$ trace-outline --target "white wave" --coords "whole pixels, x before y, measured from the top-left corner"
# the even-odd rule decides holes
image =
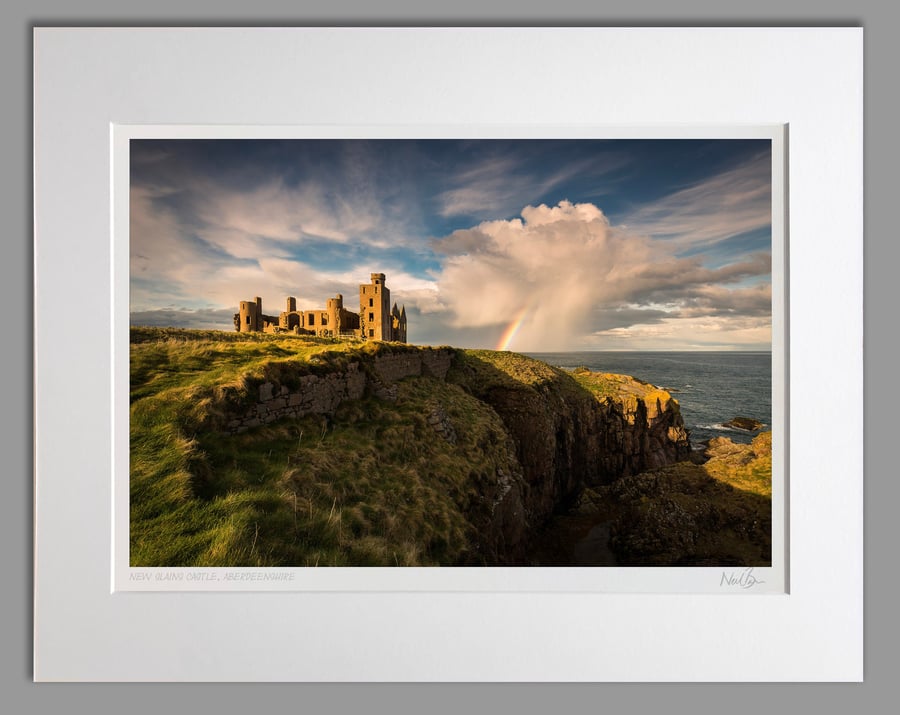
[[[731,432],[743,434],[747,434],[749,432],[753,432],[758,430],[747,430],[730,427],[720,423],[715,423],[713,424],[697,424],[695,428],[727,432]],[[762,430],[769,425],[763,424],[759,429]]]
[[[713,424],[699,424],[696,426],[697,428],[711,430],[727,432],[736,432],[740,431],[720,423],[715,423]]]

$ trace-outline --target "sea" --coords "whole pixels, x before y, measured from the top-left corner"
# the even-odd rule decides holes
[[[725,436],[736,442],[748,443],[757,433],[726,427],[724,423],[738,416],[754,419],[764,424],[763,430],[772,428],[772,353],[766,352],[596,352],[527,353],[531,356],[558,367],[572,369],[582,366],[594,371],[629,375],[669,391],[679,403],[685,426],[690,432],[692,444],[696,450],[713,437]]]

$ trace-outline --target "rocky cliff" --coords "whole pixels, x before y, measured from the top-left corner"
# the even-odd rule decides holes
[[[516,353],[388,346],[368,354],[349,357],[318,356],[305,363],[269,365],[248,386],[244,399],[220,402],[215,423],[220,430],[236,436],[280,420],[319,417],[343,426],[350,403],[381,405],[367,408],[369,422],[396,420],[410,430],[410,440],[440,441],[429,445],[431,463],[443,456],[461,461],[444,471],[467,469],[466,488],[458,488],[454,501],[467,525],[465,538],[471,543],[454,557],[463,563],[517,563],[522,559],[536,530],[554,513],[574,503],[584,487],[603,485],[613,480],[689,458],[690,446],[677,403],[669,394],[631,377],[584,372],[573,374]],[[363,422],[354,422],[353,430],[363,430]],[[432,474],[427,480],[443,479],[440,474]]]
[[[457,354],[448,377],[497,412],[516,448],[516,455],[524,480],[521,498],[528,525],[525,536],[532,535],[552,514],[573,504],[585,486],[593,486],[689,458],[691,448],[677,402],[666,392],[627,376],[581,372],[574,375],[524,356],[490,351],[468,351]],[[509,556],[515,560],[521,557],[527,540],[519,540]]]

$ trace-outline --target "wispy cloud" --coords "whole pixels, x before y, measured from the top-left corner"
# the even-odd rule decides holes
[[[769,152],[762,152],[736,167],[693,185],[674,192],[662,199],[641,207],[626,217],[624,222],[631,231],[669,240],[680,250],[705,246],[751,231],[770,226],[771,220],[771,158]]]
[[[548,193],[577,177],[590,176],[593,180],[622,168],[629,160],[623,155],[610,152],[602,154],[602,160],[596,156],[570,160],[549,172],[540,163],[540,151],[536,157],[524,152],[484,158],[466,168],[453,173],[447,177],[448,188],[437,195],[439,214],[445,217],[456,216],[476,216],[488,214],[495,216],[504,216],[520,209],[523,203],[530,201],[536,202]]]
[[[343,287],[354,289],[373,270],[384,270],[395,261],[366,266],[350,277],[360,257],[401,246],[421,229],[413,230],[407,222],[416,220],[418,212],[379,197],[391,195],[391,186],[380,190],[365,168],[365,157],[350,151],[340,181],[324,182],[314,175],[295,182],[288,181],[289,165],[245,179],[226,176],[174,161],[171,150],[145,149],[135,153],[140,164],[151,168],[132,181],[130,213],[132,304],[136,311],[176,304],[187,307],[202,305],[229,305],[245,297],[263,294],[268,297],[308,293],[312,308]],[[312,268],[312,254],[322,255],[322,246],[331,246],[332,266]],[[171,167],[162,166],[171,159]]]
[[[517,175],[522,166],[522,159],[510,156],[501,157],[485,160],[466,170],[458,172],[449,182],[452,187],[438,194],[439,212],[441,216],[471,215],[483,212],[501,212],[508,202],[522,190],[523,177]]]

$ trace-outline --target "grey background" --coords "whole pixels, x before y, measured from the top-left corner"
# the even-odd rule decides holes
[[[696,712],[750,712],[804,708],[820,713],[880,710],[879,701],[893,695],[893,646],[897,632],[893,609],[895,540],[888,531],[897,489],[889,446],[890,413],[897,402],[897,377],[886,373],[892,362],[888,345],[896,324],[892,276],[896,255],[890,223],[898,142],[895,137],[898,9],[882,0],[808,2],[762,0],[728,7],[713,0],[683,0],[675,7],[663,0],[630,2],[608,8],[589,1],[561,0],[551,3],[468,0],[427,5],[409,0],[384,0],[373,7],[361,0],[297,4],[275,0],[207,4],[190,0],[161,0],[141,5],[102,0],[82,0],[74,10],[67,2],[6,3],[2,10],[3,128],[3,218],[0,297],[5,308],[3,361],[7,374],[1,435],[4,458],[0,547],[3,558],[2,697],[14,712],[185,712],[197,709],[226,713],[266,710],[341,711],[356,709],[396,712],[490,710],[535,712],[589,708],[616,711],[689,708]],[[865,27],[866,37],[866,413],[866,682],[862,685],[590,685],[104,685],[32,684],[31,532],[32,526],[32,378],[31,29],[34,25],[118,25],[683,25],[825,25]],[[840,406],[836,406],[835,433],[822,436],[824,445],[840,448]],[[749,637],[753,634],[722,634],[726,637]]]

